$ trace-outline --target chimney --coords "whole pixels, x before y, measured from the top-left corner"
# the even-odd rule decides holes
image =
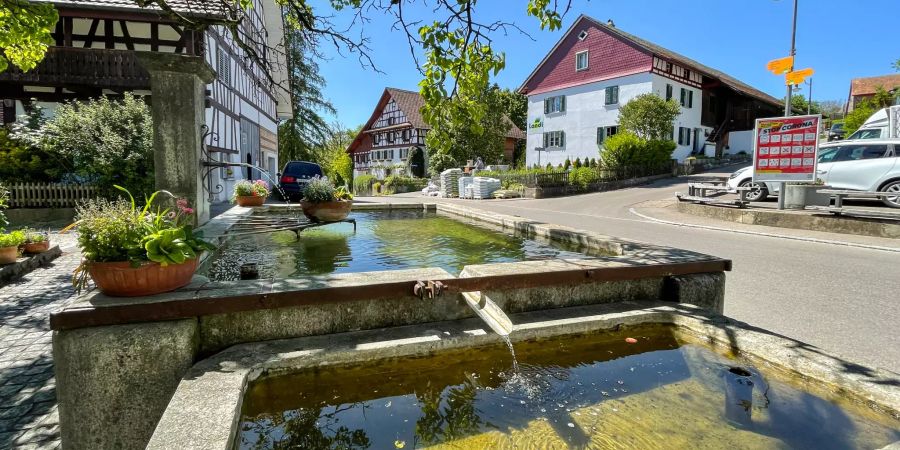
[[[615,27],[615,25],[612,19],[608,19],[607,24],[610,27]]]

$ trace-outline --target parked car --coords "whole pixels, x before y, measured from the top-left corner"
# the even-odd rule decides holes
[[[839,123],[833,123],[827,134],[827,139],[829,142],[832,141],[839,140],[843,139],[845,135],[845,131],[843,127],[843,122]]]
[[[817,168],[817,177],[834,189],[887,192],[895,193],[898,195],[886,198],[882,201],[889,207],[900,208],[900,139],[880,139],[860,141],[841,141],[819,145]],[[752,182],[752,165],[738,170],[731,175],[727,183],[732,192],[737,192],[734,188],[749,186],[755,188],[746,195],[749,201],[760,201],[765,199],[771,194],[777,194],[779,184],[770,182],[756,183]]]
[[[900,139],[900,105],[881,109],[872,114],[856,131],[846,138],[847,140],[874,139]]]
[[[280,190],[278,192],[279,196],[284,200],[295,200],[300,198],[305,187],[309,180],[317,176],[323,176],[322,168],[318,164],[305,161],[290,161],[284,167],[282,171],[277,174],[279,181]]]

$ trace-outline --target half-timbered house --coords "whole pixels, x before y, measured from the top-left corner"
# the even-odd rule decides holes
[[[386,87],[370,118],[349,146],[347,150],[354,162],[354,174],[371,174],[381,178],[391,173],[404,170],[412,148],[421,149],[425,157],[418,168],[416,163],[411,165],[412,175],[424,176],[427,153],[425,137],[430,127],[425,122],[420,111],[424,104],[424,100],[418,92]],[[515,146],[518,141],[525,139],[525,133],[509,121],[510,128],[504,141],[504,158],[508,161],[512,160]]]
[[[26,73],[13,67],[0,74],[0,120],[11,123],[35,99],[51,114],[59,102],[75,99],[86,99],[103,95],[117,96],[126,91],[145,96],[150,94],[150,75],[138,62],[136,51],[162,52],[203,57],[216,72],[216,79],[206,87],[209,92],[205,123],[211,132],[205,142],[214,159],[235,163],[248,163],[274,174],[278,169],[277,121],[292,114],[287,92],[275,86],[285,80],[283,66],[272,49],[283,45],[282,11],[273,0],[255,0],[242,27],[256,53],[270,60],[270,77],[236,44],[230,33],[217,25],[201,31],[186,28],[158,9],[138,7],[134,0],[52,0],[59,13],[59,20],[53,33],[55,41],[40,64]],[[215,199],[224,200],[229,197],[235,182],[242,178],[258,178],[264,175],[259,170],[243,167],[217,168],[210,178]],[[215,2],[175,0],[167,2],[177,13],[190,18],[216,16]]]

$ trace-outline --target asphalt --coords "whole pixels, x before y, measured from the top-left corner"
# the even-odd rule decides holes
[[[733,260],[733,271],[727,274],[725,315],[816,346],[838,355],[850,362],[880,367],[900,374],[900,279],[897,275],[900,259],[897,240],[870,238],[862,240],[837,233],[816,233],[813,241],[804,240],[803,233],[778,228],[750,226],[737,227],[717,221],[721,226],[697,227],[695,219],[674,211],[671,207],[675,192],[687,192],[686,178],[660,180],[653,184],[621,190],[550,199],[472,200],[438,199],[497,212],[594,231],[614,236],[697,251]],[[406,194],[359,201],[407,202],[429,200],[418,194]],[[654,220],[656,216],[664,216],[665,223]]]

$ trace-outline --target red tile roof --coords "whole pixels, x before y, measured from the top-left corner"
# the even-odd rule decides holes
[[[900,73],[896,74],[861,78],[855,78],[851,80],[850,96],[871,95],[876,92],[876,88],[880,86],[887,90],[894,89],[900,87]]]

